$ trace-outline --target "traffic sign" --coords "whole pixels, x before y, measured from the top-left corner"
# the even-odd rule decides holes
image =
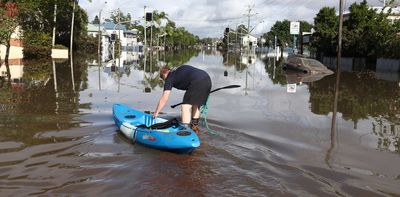
[[[290,34],[294,35],[298,35],[300,31],[300,22],[290,22]]]

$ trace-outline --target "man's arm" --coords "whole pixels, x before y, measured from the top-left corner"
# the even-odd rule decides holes
[[[154,117],[155,118],[156,118],[167,102],[169,98],[170,93],[171,91],[169,90],[165,90],[162,95],[158,103],[156,110],[153,115]]]

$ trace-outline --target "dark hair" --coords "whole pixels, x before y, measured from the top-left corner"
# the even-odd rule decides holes
[[[162,76],[170,71],[170,68],[166,65],[162,67],[161,67],[159,72],[160,76],[161,79],[162,77]]]

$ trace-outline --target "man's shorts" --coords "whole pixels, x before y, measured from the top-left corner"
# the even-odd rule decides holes
[[[185,93],[182,104],[188,104],[200,106],[205,104],[207,100],[210,93],[211,87],[212,85],[211,80],[209,76],[206,77],[200,80],[192,81],[188,89]]]

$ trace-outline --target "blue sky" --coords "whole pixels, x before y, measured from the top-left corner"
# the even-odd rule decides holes
[[[339,0],[144,0],[140,1],[130,0],[92,0],[91,4],[88,0],[81,0],[78,4],[88,12],[90,22],[102,9],[102,18],[109,16],[111,12],[119,8],[126,14],[129,13],[136,19],[142,19],[144,12],[144,6],[146,6],[146,11],[150,12],[154,10],[163,11],[180,27],[184,27],[190,32],[201,37],[221,37],[225,27],[235,28],[239,24],[244,24],[247,26],[248,17],[247,16],[249,8],[251,8],[250,29],[253,29],[252,34],[259,35],[268,31],[275,22],[287,19],[291,21],[303,20],[312,23],[315,16],[322,7],[339,7]],[[372,6],[380,6],[384,4],[378,0],[369,0],[368,3]],[[344,0],[346,8],[354,2],[361,2],[361,0]]]

